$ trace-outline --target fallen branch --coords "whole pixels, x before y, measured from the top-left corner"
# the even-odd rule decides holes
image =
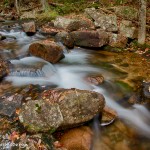
[[[50,2],[47,4],[54,6],[55,7],[60,6],[64,6],[64,4],[55,3],[51,2]]]

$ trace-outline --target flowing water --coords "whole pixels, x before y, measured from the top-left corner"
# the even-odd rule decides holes
[[[64,50],[65,58],[58,63],[53,65],[46,61],[42,59],[35,57],[31,56],[27,56],[28,48],[31,43],[37,40],[46,39],[38,33],[31,37],[28,36],[21,30],[19,25],[14,25],[12,29],[7,26],[2,26],[0,30],[0,34],[7,36],[8,38],[0,43],[0,49],[1,57],[11,61],[13,65],[11,69],[11,73],[4,80],[11,83],[11,87],[21,87],[25,85],[33,84],[46,85],[51,85],[55,87],[62,88],[74,88],[92,90],[99,92],[103,94],[106,100],[106,104],[112,108],[118,113],[118,117],[124,122],[126,126],[135,130],[138,134],[136,141],[143,139],[148,140],[150,139],[150,120],[149,111],[146,106],[137,104],[128,106],[127,103],[126,98],[129,98],[133,92],[132,88],[125,86],[122,84],[118,84],[120,79],[126,80],[127,73],[119,70],[110,62],[100,61],[97,57],[98,57],[104,59],[105,56],[103,52],[98,52],[93,50],[89,50],[77,47],[68,52],[69,51]],[[96,118],[93,124],[93,128],[95,133],[93,148],[95,150],[100,150],[101,145],[100,141],[101,141],[103,135],[100,130],[99,124]],[[95,75],[98,74],[102,74],[105,80],[104,83],[98,86],[93,85],[85,80],[87,76]],[[135,149],[138,149],[140,142],[136,142],[139,143]],[[148,143],[145,149],[150,148]],[[96,58],[93,56],[97,55]]]

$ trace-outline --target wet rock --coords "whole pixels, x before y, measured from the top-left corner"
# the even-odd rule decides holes
[[[54,25],[55,27],[60,29],[64,29],[71,32],[71,31],[75,31],[81,29],[87,29],[91,27],[92,25],[90,24],[92,23],[85,20],[78,19],[74,19],[62,17],[57,17],[54,21]]]
[[[35,22],[34,21],[30,21],[32,22],[24,23],[22,25],[24,33],[25,31],[26,33],[26,34],[30,36],[30,35],[34,35],[36,33],[36,29]]]
[[[23,105],[22,109],[19,115],[19,119],[22,124],[26,127],[29,132],[44,132],[49,131],[54,132],[57,128],[61,129],[68,128],[79,125],[90,120],[97,114],[102,111],[103,108],[105,104],[104,97],[100,94],[98,93],[85,90],[73,89],[58,89],[54,90],[47,90],[42,93],[40,98],[37,100],[32,100]]]
[[[22,77],[20,76],[25,77],[45,77],[45,74],[42,70],[43,65],[42,63],[40,64],[39,62],[38,66],[27,65],[23,64],[24,65],[20,64],[17,64],[12,66],[9,73],[9,76],[18,76]]]
[[[4,49],[2,50],[0,50],[0,59],[7,60],[17,59],[16,58],[16,56],[14,52],[10,50]]]
[[[44,35],[45,36],[55,36],[58,32],[62,31],[54,27],[50,26],[42,26],[41,30],[40,28],[40,33]]]
[[[150,82],[144,82],[143,85],[143,94],[144,98],[149,99],[150,99]]]
[[[113,47],[121,48],[125,48],[127,44],[128,40],[127,37],[124,36],[120,34],[110,33],[109,40],[109,45]]]
[[[124,36],[125,37],[133,39],[138,37],[137,36],[138,31],[136,27],[134,27],[131,21],[123,20],[122,20],[120,24],[119,29],[120,34]]]
[[[141,99],[140,94],[136,93],[135,93],[128,99],[128,103],[132,104],[136,104],[141,102]]]
[[[4,36],[0,34],[0,40],[2,40],[6,39],[6,36]]]
[[[107,106],[105,106],[102,113],[101,126],[104,126],[109,125],[114,122],[114,121],[117,117],[118,116],[116,111],[111,108]]]
[[[60,140],[60,144],[68,150],[90,150],[92,142],[92,138],[93,134],[92,130],[88,127],[87,126],[83,126],[79,128],[75,128],[70,130],[65,133],[64,134],[61,138]]]
[[[9,73],[9,63],[8,62],[3,60],[4,59],[0,59],[0,80]]]
[[[95,75],[93,76],[87,77],[87,79],[86,79],[88,82],[93,84],[96,85],[102,84],[104,81],[104,77],[101,75]]]
[[[86,10],[85,8],[85,12],[94,20],[94,23],[96,27],[100,27],[102,29],[106,31],[113,32],[117,32],[118,30],[117,22],[117,18],[116,15],[107,15],[99,11],[98,11],[94,8],[87,8]]]
[[[64,31],[65,32],[59,32],[58,35],[57,33],[55,37],[56,41],[62,42],[65,46],[69,48],[73,48],[74,46],[74,41],[70,34],[69,33]]]
[[[1,97],[0,98],[0,115],[4,116],[11,117],[15,114],[16,110],[16,109],[20,108],[22,103],[23,97],[21,94],[14,94],[16,95],[11,95],[9,96],[5,95]]]
[[[65,56],[63,54],[63,49],[57,44],[53,41],[47,40],[42,40],[44,41],[40,41],[33,43],[29,46],[29,50],[30,54],[31,54],[38,57],[43,58],[43,59],[52,63],[56,63]]]
[[[0,17],[0,22],[4,22],[6,20],[2,17]]]
[[[75,45],[83,47],[101,47],[107,44],[108,44],[108,42],[109,38],[107,33],[103,31],[89,31],[83,30],[85,31],[77,31],[71,32],[71,35],[74,40]]]

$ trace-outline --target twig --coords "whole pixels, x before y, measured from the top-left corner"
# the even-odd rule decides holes
[[[49,2],[49,5],[51,5],[55,7],[60,6],[64,6],[64,4],[55,3],[51,2]]]

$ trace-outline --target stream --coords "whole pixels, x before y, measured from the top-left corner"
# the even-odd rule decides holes
[[[109,106],[117,112],[119,120],[121,121],[126,128],[133,130],[136,134],[132,137],[128,132],[120,130],[119,136],[126,135],[122,139],[116,142],[128,143],[134,140],[136,144],[132,145],[128,148],[132,150],[134,149],[137,150],[147,149],[148,150],[150,147],[149,141],[150,137],[150,115],[149,109],[146,105],[134,104],[132,105],[128,103],[128,100],[134,92],[133,88],[127,84],[122,84],[121,85],[122,81],[126,81],[129,76],[124,70],[122,70],[112,63],[112,61],[108,61],[111,56],[115,57],[116,54],[113,56],[113,52],[98,51],[76,47],[68,51],[64,48],[64,52],[65,58],[56,64],[52,64],[40,58],[35,57],[27,55],[29,45],[33,42],[39,40],[47,38],[37,32],[34,36],[28,36],[23,32],[21,28],[16,22],[11,25],[1,25],[0,29],[0,33],[8,38],[0,42],[0,54],[2,59],[9,60],[13,64],[13,68],[11,68],[11,73],[5,78],[3,82],[10,83],[10,88],[17,87],[21,88],[26,85],[32,84],[44,86],[49,86],[57,88],[75,88],[82,89],[91,90],[102,93],[104,96],[106,101],[106,105]],[[93,150],[101,150],[101,141],[103,141],[103,137],[108,136],[112,133],[117,133],[113,127],[107,127],[103,126],[99,128],[99,123],[97,119],[95,119],[92,126],[95,134],[94,139]],[[92,75],[97,75],[100,74],[104,77],[104,83],[97,86],[90,83],[86,82],[85,77]],[[114,149],[115,142],[110,140],[108,143],[110,149]],[[116,126],[117,122],[109,126]],[[2,93],[4,93],[9,89],[5,89]],[[129,149],[123,146],[123,150]],[[121,53],[117,55],[123,55]]]

